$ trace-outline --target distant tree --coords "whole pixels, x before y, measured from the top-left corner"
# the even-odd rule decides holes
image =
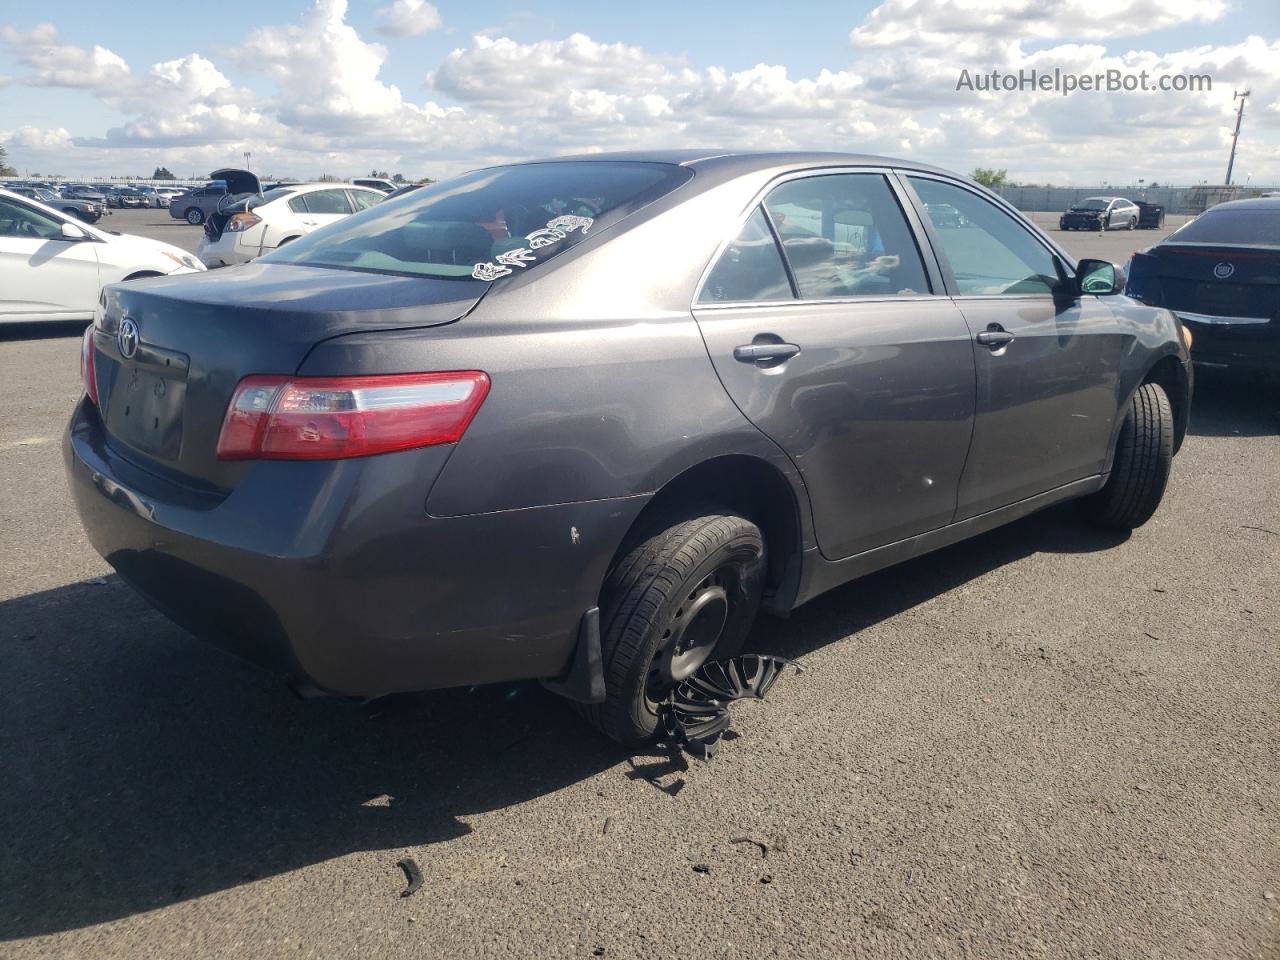
[[[1161,185],[1156,181],[1153,180],[1149,185],[1148,183],[1148,188],[1157,188]]]
[[[987,188],[992,189],[1008,185],[1009,181],[1007,171],[1003,169],[999,170],[984,168],[976,168],[971,174],[971,178]]]
[[[392,182],[399,184],[403,184],[407,182],[403,175],[400,173],[395,173],[391,178]]]
[[[389,179],[390,175],[385,171],[379,171],[375,169],[368,175],[373,178]]]
[[[339,182],[339,177],[325,173],[324,173],[318,178],[318,182],[323,182],[327,183],[332,182]]]
[[[0,176],[8,177],[17,176],[17,170],[8,163],[7,151],[3,145],[0,145]]]
[[[153,172],[151,179],[156,180],[172,180],[176,179],[175,175],[166,167],[162,166],[157,166]]]

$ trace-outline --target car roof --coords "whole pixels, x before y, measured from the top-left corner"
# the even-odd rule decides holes
[[[801,168],[820,166],[891,166],[945,174],[954,177],[955,172],[916,161],[877,155],[818,151],[739,151],[719,149],[675,149],[607,152],[541,158],[524,162],[532,163],[606,161],[663,163],[693,167],[714,165],[730,175],[744,174],[781,166]]]
[[[1280,195],[1273,195],[1229,201],[1215,205],[1204,212],[1233,211],[1248,210],[1252,211],[1259,210],[1280,210]]]

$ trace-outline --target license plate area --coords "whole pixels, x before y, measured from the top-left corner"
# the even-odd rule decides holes
[[[145,369],[134,367],[119,369],[108,403],[107,423],[110,433],[133,448],[157,458],[172,461],[178,460],[181,450],[186,384],[183,380],[165,377]]]

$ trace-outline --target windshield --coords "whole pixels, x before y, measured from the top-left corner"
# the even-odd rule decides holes
[[[1225,244],[1244,244],[1280,246],[1280,209],[1245,209],[1238,208],[1231,210],[1209,211],[1188,222],[1169,237],[1167,242]]]
[[[576,243],[590,231],[597,232],[688,181],[693,172],[675,165],[616,161],[575,161],[538,163],[486,169],[421,188],[396,199],[385,201],[261,258],[266,261],[410,275],[490,281],[536,265]]]
[[[1077,210],[1082,210],[1099,211],[1106,210],[1109,204],[1108,200],[1104,198],[1088,198],[1074,205],[1072,209]]]

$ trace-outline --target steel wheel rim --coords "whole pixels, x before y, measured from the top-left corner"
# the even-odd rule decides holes
[[[722,568],[705,577],[686,594],[670,618],[652,658],[645,686],[646,705],[651,713],[656,713],[658,704],[681,682],[694,674],[710,657],[720,639],[729,620],[730,608],[727,571]]]

